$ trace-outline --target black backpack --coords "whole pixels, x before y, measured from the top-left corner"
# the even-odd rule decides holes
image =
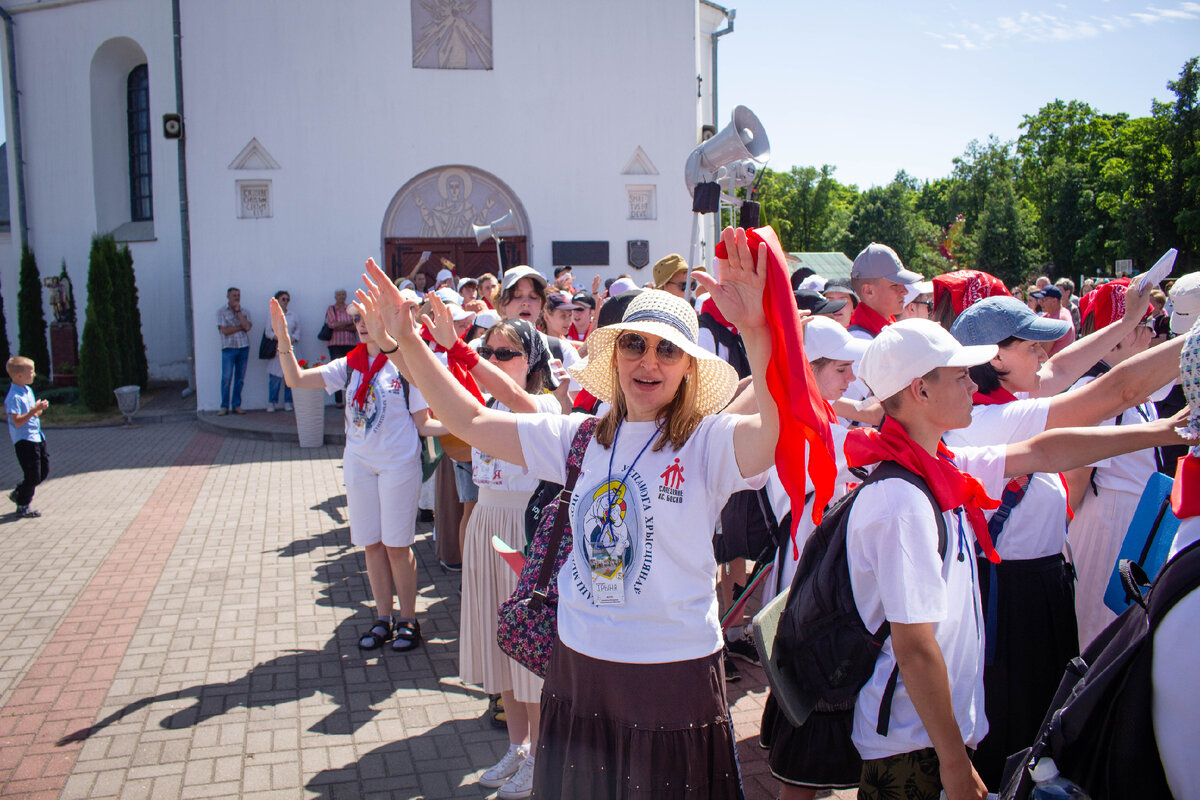
[[[1166,563],[1144,598],[1140,586],[1148,582],[1142,570],[1127,560],[1120,561],[1120,575],[1130,598],[1136,601],[1104,630],[1083,653],[1069,663],[1033,745],[1009,757],[1005,767],[1002,797],[1006,800],[1026,800],[1033,787],[1028,767],[1044,756],[1052,756],[1062,775],[1079,784],[1093,800],[1123,800],[1127,798],[1168,798],[1172,797],[1158,753],[1152,718],[1152,681],[1153,637],[1159,623],[1181,598],[1200,588],[1200,542],[1193,543]]]
[[[775,642],[778,664],[799,701],[795,707],[812,711],[820,702],[826,710],[852,709],[861,688],[870,679],[882,646],[891,632],[886,619],[878,631],[869,631],[860,617],[854,599],[847,560],[846,541],[849,512],[863,486],[896,477],[919,487],[929,500],[937,523],[939,556],[944,560],[947,552],[947,532],[943,514],[923,478],[895,462],[885,460],[859,486],[827,509],[822,520],[806,541],[780,620]],[[898,667],[893,670],[878,712],[877,730],[882,736],[887,734],[891,703],[899,676]],[[781,703],[793,725],[801,725],[805,719],[795,719]]]

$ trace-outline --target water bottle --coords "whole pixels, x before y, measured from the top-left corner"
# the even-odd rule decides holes
[[[1044,757],[1037,761],[1036,765],[1031,770],[1031,775],[1035,783],[1031,796],[1032,800],[1091,800],[1086,792],[1074,782],[1060,775],[1058,768],[1052,758]]]

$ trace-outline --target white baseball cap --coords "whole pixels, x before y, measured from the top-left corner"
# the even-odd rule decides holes
[[[440,283],[447,280],[453,280],[454,274],[449,269],[443,268],[437,274],[435,283]]]
[[[466,311],[461,305],[447,302],[446,306],[450,313],[453,320],[457,322],[470,319],[473,320],[476,316],[475,312]]]
[[[545,277],[531,267],[524,265],[519,265],[505,271],[503,275],[502,290],[506,291],[515,285],[520,279],[528,277],[544,291],[547,285],[547,281]]]
[[[934,321],[922,319],[906,319],[885,327],[875,339],[870,342],[859,364],[858,375],[879,399],[885,399],[905,389],[914,380],[937,368],[946,367],[968,367],[986,363],[997,355],[998,345],[963,346],[948,332]]]
[[[920,296],[924,294],[932,294],[934,290],[933,281],[922,281],[907,286],[904,301],[905,305],[913,302]]]
[[[609,297],[615,297],[627,291],[639,288],[635,281],[630,278],[618,278],[609,288]]]
[[[1171,307],[1170,328],[1172,332],[1178,335],[1187,334],[1197,319],[1200,319],[1200,272],[1193,272],[1179,278],[1173,285],[1169,296]]]
[[[844,327],[832,319],[824,316],[815,316],[804,325],[804,342],[805,352],[810,361],[820,358],[825,358],[840,361],[858,361],[866,351],[868,344],[866,340],[853,337]]]
[[[444,287],[433,292],[445,305],[462,305],[464,301],[463,297],[450,287]]]

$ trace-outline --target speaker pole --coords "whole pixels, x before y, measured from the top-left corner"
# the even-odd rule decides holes
[[[502,239],[493,235],[496,246],[496,250],[498,262],[498,281],[502,284],[504,271],[503,260],[501,249],[502,243]]]

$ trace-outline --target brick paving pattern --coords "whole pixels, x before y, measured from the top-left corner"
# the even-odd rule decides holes
[[[351,547],[338,446],[302,450],[292,443],[228,437],[168,417],[160,424],[48,431],[51,477],[38,489],[34,505],[45,513],[40,519],[0,518],[0,798],[480,798],[494,795],[474,782],[503,753],[508,738],[487,724],[483,692],[457,679],[458,576],[438,567],[429,524],[418,527],[419,607],[426,644],[413,654],[363,654],[356,641],[370,620],[362,550]],[[757,745],[758,723],[766,693],[759,670],[742,666],[744,679],[730,688],[748,799],[764,800],[778,793]],[[15,485],[20,476],[15,457],[0,456],[0,485]]]

